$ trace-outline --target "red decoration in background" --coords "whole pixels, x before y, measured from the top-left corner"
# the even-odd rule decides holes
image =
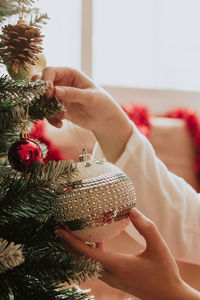
[[[181,108],[176,110],[165,114],[164,117],[172,118],[176,118],[181,119],[185,122],[185,124],[189,131],[193,140],[196,152],[195,166],[194,166],[196,174],[197,174],[197,179],[200,186],[200,116],[192,110],[190,109],[181,109]]]
[[[22,172],[26,170],[28,168],[32,167],[36,164],[38,164],[42,162],[43,156],[41,149],[37,143],[28,139],[21,139],[12,144],[9,150],[8,154],[8,158],[9,162],[13,169],[17,171]]]
[[[43,159],[44,163],[48,163],[50,161],[54,160],[56,161],[63,160],[65,159],[61,152],[60,152],[54,144],[53,142],[54,141],[47,138],[45,133],[46,131],[46,125],[45,121],[39,121],[35,123],[34,123],[30,133],[30,138],[31,138],[35,139],[42,143],[46,145],[48,149],[46,157]]]
[[[161,115],[161,117],[175,118],[182,119],[185,123],[192,137],[196,151],[196,157],[195,164],[194,168],[197,175],[197,177],[200,187],[200,116],[196,113],[190,109],[182,108],[177,109],[165,114]],[[142,105],[141,106],[132,104],[128,104],[126,105],[122,105],[122,108],[138,128],[140,132],[148,138],[151,130],[150,120],[153,115],[151,114],[146,106]],[[53,141],[48,139],[45,135],[45,122],[43,121],[35,123],[32,129],[30,135],[31,138],[37,139],[48,147],[48,151],[47,155],[44,160],[47,162],[51,160],[56,160],[56,161],[65,159],[60,151],[56,147],[53,143]]]
[[[189,131],[193,140],[196,152],[196,156],[194,168],[197,178],[200,187],[200,116],[192,110],[190,109],[184,108],[180,108],[162,115],[160,116],[162,117],[182,119],[185,123],[186,127]],[[142,133],[148,138],[150,133],[151,128],[150,119],[153,116],[149,112],[147,108],[143,106],[137,106],[133,104],[132,104],[128,106],[122,106],[122,107],[132,121],[133,121],[140,131]]]
[[[123,105],[121,106],[122,108],[126,113],[129,117],[135,124],[141,133],[145,135],[148,139],[150,132],[151,128],[150,119],[151,116],[147,107],[143,106],[139,106],[132,104],[126,104],[128,105]]]

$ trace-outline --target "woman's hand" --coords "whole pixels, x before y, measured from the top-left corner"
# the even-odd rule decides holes
[[[101,279],[111,286],[134,295],[143,299],[154,300],[184,300],[200,299],[200,294],[184,283],[180,277],[177,265],[165,242],[161,236],[153,222],[148,219],[136,209],[132,209],[130,212],[130,218],[132,223],[139,232],[146,240],[146,248],[142,251],[136,254],[131,255],[119,254],[106,251],[101,248],[103,247],[91,248],[67,231],[62,229],[57,229],[56,233],[61,239],[66,251],[72,249],[76,254],[88,257],[98,261],[102,264],[104,269],[101,275]]]
[[[117,160],[123,151],[128,140],[132,132],[132,128],[126,115],[120,107],[109,94],[98,86],[83,73],[70,68],[58,68],[48,67],[43,70],[43,72],[40,78],[49,82],[49,88],[47,92],[47,97],[50,98],[54,95],[62,102],[66,109],[66,114],[62,113],[58,113],[49,120],[51,124],[57,127],[62,127],[62,119],[66,118],[78,125],[92,131],[99,142],[101,146],[105,156],[109,161],[114,162]],[[34,75],[33,79],[38,78],[38,75]]]

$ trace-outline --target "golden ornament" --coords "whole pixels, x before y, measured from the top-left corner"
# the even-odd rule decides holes
[[[65,192],[59,200],[55,200],[53,207],[54,218],[58,224],[65,224],[76,236],[85,241],[94,242],[100,242],[107,239],[111,239],[121,233],[130,222],[129,215],[130,209],[135,206],[136,202],[135,191],[133,184],[127,175],[117,167],[103,160],[92,160],[87,158],[84,153],[82,162],[77,163],[78,174],[74,176],[73,181],[69,184],[65,183],[63,186]]]
[[[12,63],[8,63],[7,66],[6,64],[7,70],[12,79],[16,80],[23,79],[30,81],[32,78],[34,74],[42,72],[42,70],[46,67],[47,63],[46,62],[46,58],[44,54],[43,53],[39,53],[38,58],[35,62],[35,65],[31,65],[27,64],[28,66],[28,70],[25,70],[20,66],[17,73],[13,72],[12,69]]]

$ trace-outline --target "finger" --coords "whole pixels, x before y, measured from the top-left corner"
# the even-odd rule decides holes
[[[58,229],[55,231],[57,235],[61,237],[64,244],[66,244],[72,248],[75,252],[76,253],[80,255],[85,256],[92,259],[100,262],[103,266],[105,268],[109,271],[113,272],[118,271],[119,268],[117,264],[116,265],[117,257],[116,259],[117,254],[102,250],[102,249],[87,246],[84,242],[75,237],[71,232],[62,229]]]
[[[68,245],[65,243],[64,242],[60,237],[60,240],[64,248],[66,253],[69,254],[69,253],[73,253],[73,249]]]
[[[49,79],[50,80],[46,80],[48,87],[47,85],[46,96],[48,98],[52,98],[54,93],[54,86],[53,81]],[[40,80],[42,79],[43,81],[42,74],[43,73],[37,73],[33,75],[31,79],[33,81]]]
[[[56,118],[52,117],[50,118],[48,118],[47,121],[53,126],[57,128],[61,128],[63,126],[63,122],[60,120]]]
[[[52,116],[47,119],[50,124],[58,128],[61,128],[63,124],[62,120],[64,119],[66,114],[65,113],[65,112],[60,111],[62,112],[57,112],[56,114]]]
[[[63,67],[59,67],[55,68],[51,67],[47,67],[43,70],[42,75],[42,79],[45,80],[51,80],[53,81],[55,85],[68,86],[73,86],[79,88],[85,88],[94,85],[90,79],[84,74],[83,73],[71,68]]]
[[[64,248],[66,253],[69,254],[73,254],[73,258],[75,259],[79,259],[80,257],[80,255],[75,254],[73,250],[69,245],[70,244],[65,243],[65,241],[60,237],[59,237],[62,244]]]
[[[55,81],[56,75],[56,68],[51,67],[47,67],[42,71],[42,75],[41,79],[45,81],[51,80],[53,82]]]
[[[46,81],[47,83],[46,95],[47,99],[53,98],[54,94],[54,86],[53,81],[49,80]]]
[[[32,81],[39,80],[41,79],[42,75],[41,73],[37,73],[33,75],[31,79]]]
[[[93,100],[92,93],[89,92],[89,90],[83,90],[78,88],[70,87],[59,86],[55,86],[54,93],[55,96],[65,105],[67,105],[67,103],[73,103],[73,102],[82,104],[87,106],[88,104],[89,106],[93,104]]]
[[[104,248],[104,244],[101,242],[97,242],[96,244],[96,248],[101,249],[103,250]]]
[[[111,272],[108,271],[104,269],[100,272],[100,276],[99,279],[109,285],[114,288],[118,288],[117,287],[119,288],[119,283],[117,279],[117,276]]]
[[[156,252],[160,252],[161,249],[166,248],[167,250],[167,248],[166,244],[158,230],[154,223],[149,219],[143,215],[140,211],[135,208],[132,208],[130,212],[130,217],[131,221],[140,234],[143,236],[146,241],[147,246],[147,250]]]

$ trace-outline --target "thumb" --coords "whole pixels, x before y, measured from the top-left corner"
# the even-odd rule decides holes
[[[144,238],[146,242],[147,250],[156,252],[160,252],[161,249],[167,248],[166,244],[153,221],[152,221],[145,216],[138,210],[134,208],[130,210],[130,218],[132,223],[137,230]]]

